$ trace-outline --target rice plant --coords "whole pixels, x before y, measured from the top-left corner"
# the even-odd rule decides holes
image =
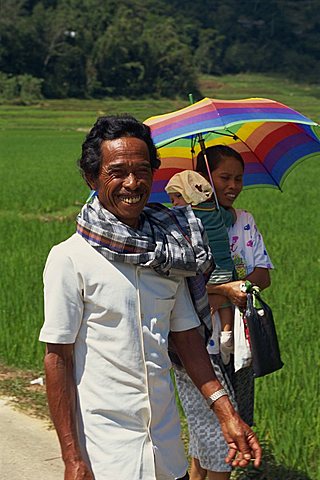
[[[84,136],[98,115],[127,111],[141,119],[187,105],[180,99],[175,101],[146,99],[142,101],[52,101],[38,107],[0,107],[1,174],[0,209],[1,288],[0,293],[0,360],[7,364],[25,368],[42,369],[43,346],[37,341],[43,318],[42,273],[46,257],[51,247],[69,236],[75,229],[75,217],[89,193],[75,166]],[[287,179],[282,192],[262,188],[243,191],[236,205],[252,212],[263,235],[276,270],[272,273],[272,286],[262,295],[273,308],[284,364],[283,370],[256,380],[256,423],[259,436],[271,448],[273,460],[287,470],[274,477],[248,477],[288,480],[290,471],[303,472],[300,478],[320,479],[320,469],[317,446],[320,436],[318,408],[319,386],[319,329],[318,310],[320,267],[319,243],[320,221],[318,210],[320,163],[320,157],[300,165]],[[297,85],[281,84],[269,77],[244,75],[233,78],[228,76],[215,79],[203,94],[224,98],[243,98],[247,96],[268,96],[282,101],[317,119],[320,113],[320,104],[311,91]]]

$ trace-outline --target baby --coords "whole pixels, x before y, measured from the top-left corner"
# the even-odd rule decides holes
[[[180,206],[191,205],[195,215],[201,220],[207,234],[211,250],[213,254],[216,265],[215,269],[211,275],[208,283],[215,284],[220,284],[235,280],[236,278],[235,270],[231,255],[228,235],[226,227],[231,226],[234,221],[234,214],[232,210],[227,210],[222,207],[217,208],[214,201],[212,200],[213,190],[209,182],[198,173],[190,170],[186,170],[174,175],[169,181],[165,189],[169,196],[173,206]],[[209,303],[211,307],[218,302],[223,303],[218,310],[221,324],[220,345],[220,351],[223,363],[228,364],[230,360],[230,353],[233,353],[233,309],[231,304],[225,296],[214,294],[209,294]]]

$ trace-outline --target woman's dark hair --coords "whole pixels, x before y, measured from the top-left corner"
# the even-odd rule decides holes
[[[211,172],[218,168],[222,161],[226,157],[230,157],[234,158],[239,161],[244,169],[244,162],[240,154],[229,146],[221,145],[217,145],[206,148],[206,153],[209,167]],[[202,151],[197,155],[197,160],[196,171],[207,177],[208,175],[208,171],[204,157]]]
[[[81,158],[77,161],[82,175],[85,180],[89,177],[94,180],[99,176],[102,158],[101,147],[102,142],[106,140],[112,140],[123,137],[134,137],[142,140],[146,143],[149,152],[151,168],[154,170],[158,169],[160,165],[160,160],[158,156],[156,148],[151,137],[151,132],[150,127],[140,122],[130,115],[126,114],[120,115],[112,115],[99,117],[87,136],[82,145],[82,153]]]

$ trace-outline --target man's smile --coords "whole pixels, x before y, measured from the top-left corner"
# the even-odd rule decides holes
[[[135,204],[139,202],[142,198],[142,194],[137,195],[137,194],[128,196],[130,195],[125,196],[123,195],[119,196],[120,201],[121,201],[127,204]]]

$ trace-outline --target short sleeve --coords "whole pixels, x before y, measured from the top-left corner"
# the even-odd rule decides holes
[[[83,308],[82,293],[72,260],[60,246],[55,246],[50,252],[45,266],[43,278],[44,282],[44,295],[45,317],[44,323],[40,333],[39,340],[47,343],[70,344],[75,342],[82,320]]]
[[[200,322],[196,312],[190,295],[189,290],[187,283],[184,278],[180,283],[177,290],[176,295],[175,303],[171,315],[170,330],[179,332],[180,331],[188,330],[199,326]]]

